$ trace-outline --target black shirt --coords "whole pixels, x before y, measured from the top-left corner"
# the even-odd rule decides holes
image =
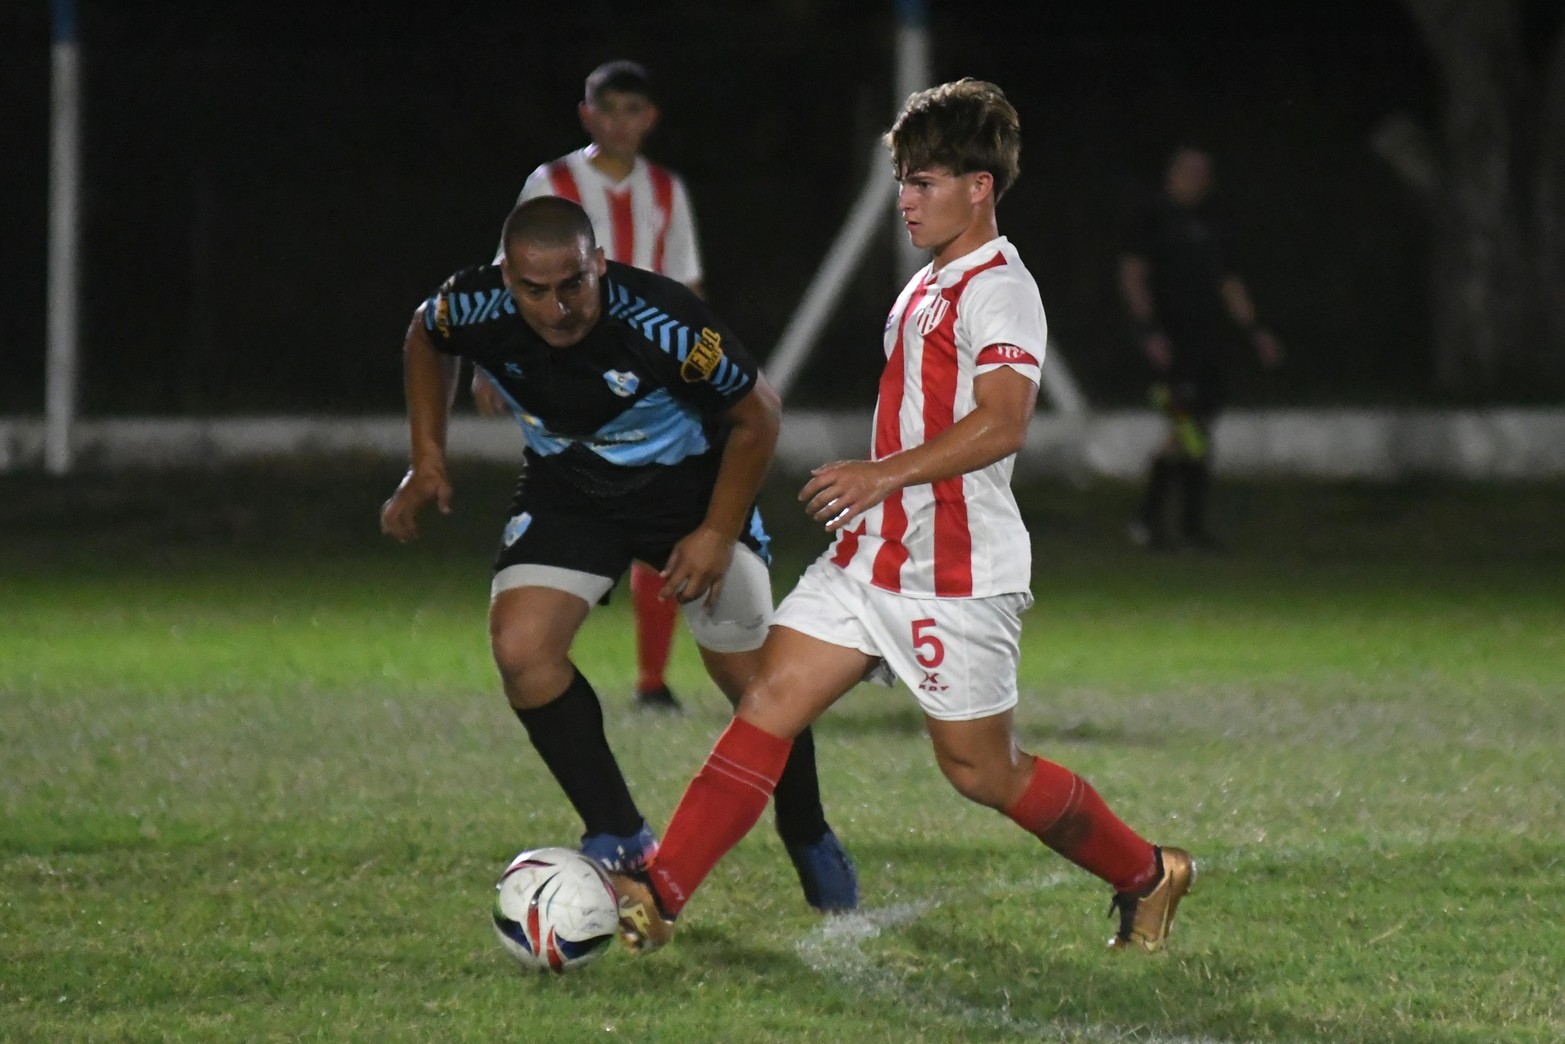
[[[1174,344],[1176,358],[1193,353],[1217,355],[1226,337],[1231,336],[1231,325],[1220,288],[1231,273],[1227,260],[1225,239],[1209,215],[1201,209],[1181,206],[1161,194],[1133,224],[1125,250],[1148,263],[1150,288],[1156,311],[1156,321]]]
[[[504,286],[498,266],[487,265],[456,272],[424,305],[423,323],[438,351],[470,359],[495,379],[523,430],[529,475],[588,496],[616,496],[640,490],[668,495],[709,497],[721,450],[725,413],[754,388],[759,368],[742,344],[699,298],[675,280],[611,261],[600,284],[602,317],[581,342],[568,348],[552,348],[527,325]]]

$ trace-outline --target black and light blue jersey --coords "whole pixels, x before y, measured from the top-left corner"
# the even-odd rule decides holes
[[[587,491],[620,492],[644,486],[665,469],[715,463],[725,413],[755,387],[758,366],[732,332],[686,286],[662,276],[611,262],[601,283],[602,318],[581,342],[569,348],[550,348],[525,322],[503,284],[497,265],[467,269],[451,277],[423,306],[423,323],[438,351],[470,359],[494,378],[522,428],[530,466],[553,471]]]

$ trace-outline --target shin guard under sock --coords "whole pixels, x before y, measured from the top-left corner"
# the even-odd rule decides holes
[[[793,743],[735,718],[719,739],[702,768],[692,780],[667,826],[659,852],[649,867],[651,882],[665,913],[676,917],[714,866],[757,822],[774,790]]]
[[[637,562],[632,565],[631,588],[635,625],[638,678],[636,685],[639,691],[655,690],[665,685],[665,670],[669,658],[679,607],[677,601],[661,601],[657,596],[665,581],[650,566]]]
[[[1024,792],[1005,814],[1061,855],[1109,883],[1116,892],[1138,892],[1152,882],[1156,872],[1155,848],[1134,832],[1109,809],[1092,786],[1065,767],[1034,756],[1034,769]]]
[[[606,738],[600,702],[590,684],[578,670],[564,692],[552,701],[537,708],[515,710],[532,743],[582,819],[586,832],[629,836],[640,830],[644,823]]]

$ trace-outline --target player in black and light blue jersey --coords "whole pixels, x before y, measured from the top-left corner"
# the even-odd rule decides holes
[[[675,280],[606,261],[580,205],[555,196],[520,203],[504,223],[504,263],[459,271],[416,311],[403,347],[411,442],[411,468],[382,510],[382,530],[403,541],[417,537],[416,513],[430,501],[449,512],[451,491],[445,468],[445,429],[463,357],[490,373],[523,428],[526,466],[494,566],[490,615],[491,646],[507,697],[535,747],[584,821],[583,850],[612,869],[641,867],[656,850],[656,839],[635,804],[607,742],[597,694],[569,658],[570,643],[593,605],[602,601],[635,559],[661,570],[664,598],[678,599],[711,678],[735,702],[756,668],[772,612],[765,533],[754,502],[774,451],[779,421],[779,400],[739,341],[699,298]],[[822,910],[852,909],[858,897],[854,865],[827,825],[819,796],[812,741],[806,736],[795,749],[776,794],[777,826],[811,905]]]

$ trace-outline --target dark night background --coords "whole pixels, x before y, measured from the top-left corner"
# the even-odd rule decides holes
[[[894,4],[882,2],[450,3],[431,7],[173,0],[79,0],[85,71],[84,413],[395,412],[401,409],[399,342],[412,308],[451,270],[489,258],[503,217],[532,167],[585,142],[574,111],[587,70],[610,57],[645,61],[659,84],[664,120],[646,151],[686,175],[700,222],[711,299],[763,359],[778,336],[862,185],[872,139],[892,117]],[[1231,218],[1238,263],[1266,320],[1292,350],[1284,373],[1241,381],[1243,402],[1285,404],[1442,402],[1430,377],[1425,205],[1370,148],[1371,132],[1392,113],[1436,125],[1441,91],[1422,37],[1396,0],[1154,3],[930,2],[934,77],[981,76],[1003,85],[1023,116],[1023,178],[1000,206],[1001,224],[1038,278],[1056,342],[1092,400],[1102,406],[1140,402],[1142,377],[1117,305],[1114,264],[1123,220],[1177,141],[1201,142],[1217,157],[1219,211]],[[6,112],[0,312],[7,317],[0,413],[42,412],[50,58],[48,3],[11,1],[0,15],[0,92]],[[897,288],[889,226],[883,247],[864,268],[793,400],[806,406],[870,401],[883,314]],[[1528,7],[1540,35],[1554,32],[1557,4]]]

